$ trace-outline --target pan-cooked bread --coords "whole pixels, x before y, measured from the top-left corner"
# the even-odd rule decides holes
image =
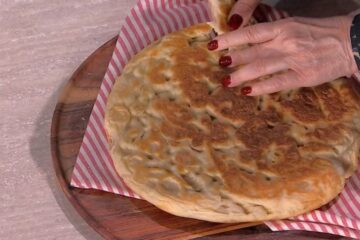
[[[353,173],[357,166],[359,144],[360,112],[359,98],[347,79],[339,79],[314,88],[305,88],[257,97],[247,97],[242,95],[239,88],[223,88],[218,81],[228,73],[217,65],[221,53],[208,51],[206,47],[211,29],[208,24],[200,24],[166,36],[152,44],[135,56],[127,65],[111,91],[106,108],[105,125],[110,145],[110,152],[118,173],[130,187],[143,198],[164,210],[176,215],[216,222],[231,222],[258,221],[291,217],[317,208],[329,202],[343,189],[345,179]]]

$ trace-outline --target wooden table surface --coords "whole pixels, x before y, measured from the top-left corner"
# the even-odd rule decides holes
[[[64,197],[56,181],[52,164],[50,150],[50,124],[57,98],[67,80],[80,63],[90,54],[107,40],[116,35],[125,15],[136,0],[79,0],[75,1],[53,0],[0,0],[0,155],[0,239],[26,239],[30,240],[41,239],[91,239],[101,239],[78,215]],[[349,0],[316,0],[321,5],[322,13],[325,5],[345,12],[357,6]],[[300,4],[312,1],[284,0],[279,4],[286,9],[298,9]],[[313,9],[309,14],[316,15]]]

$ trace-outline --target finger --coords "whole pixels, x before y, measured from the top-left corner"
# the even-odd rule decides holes
[[[243,94],[250,96],[255,96],[274,93],[279,91],[292,89],[302,87],[302,84],[298,76],[295,71],[289,70],[289,71],[276,75],[266,80],[255,82],[251,84],[248,85],[242,89]]]
[[[241,26],[247,24],[255,9],[259,3],[259,0],[240,0],[235,3],[235,4],[229,14],[228,23],[229,26],[231,30],[235,30],[239,28]]]
[[[234,87],[242,84],[247,81],[254,80],[260,77],[275,73],[281,71],[288,69],[288,65],[283,59],[275,58],[267,58],[265,59],[261,59],[246,65],[245,65],[238,70],[234,72],[230,75],[231,83],[227,86],[232,87]]]
[[[229,66],[230,67],[234,67],[243,64],[248,64],[253,62],[259,59],[260,58],[267,58],[271,56],[274,57],[280,57],[281,53],[277,51],[273,48],[269,46],[270,45],[265,43],[263,44],[257,44],[251,47],[239,50],[233,51],[228,54],[227,55],[220,58],[219,63],[221,66],[225,67]],[[231,59],[229,60],[225,61],[227,60],[225,59]]]
[[[214,40],[210,42],[208,46],[210,50],[222,50],[237,46],[251,43],[253,44],[266,42],[275,38],[279,34],[279,30],[277,27],[277,22],[271,23],[263,23],[239,29],[235,31],[223,34],[224,35],[217,36]],[[213,47],[214,44],[217,47]]]

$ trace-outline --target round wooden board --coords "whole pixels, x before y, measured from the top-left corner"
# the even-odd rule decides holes
[[[325,234],[295,231],[289,232],[272,232],[265,225],[257,223],[235,224],[219,224],[184,218],[174,216],[160,210],[147,202],[101,191],[80,189],[71,187],[70,182],[72,172],[79,149],[84,135],[88,120],[104,75],[116,43],[116,38],[113,38],[98,49],[83,62],[75,72],[66,85],[60,97],[53,115],[51,133],[51,139],[52,157],[58,180],[64,193],[77,211],[87,223],[106,239],[191,239],[195,238],[202,239],[309,239],[341,239],[341,237]]]

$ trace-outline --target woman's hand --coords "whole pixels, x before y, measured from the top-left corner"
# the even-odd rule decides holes
[[[243,94],[252,96],[271,93],[294,88],[314,86],[344,76],[350,76],[357,71],[357,66],[353,56],[350,39],[350,28],[353,18],[349,16],[342,16],[322,19],[302,18],[291,18],[269,23],[263,23],[243,28],[217,37],[208,44],[209,50],[222,50],[246,44],[253,44],[249,48],[232,51],[220,58],[219,64],[225,67],[235,67],[239,65],[243,65],[240,69],[235,71],[230,75],[222,79],[222,84],[227,87],[243,86],[242,90]],[[252,81],[259,78],[273,73],[278,73],[267,79]]]
[[[241,25],[242,26],[246,25],[249,21],[260,1],[261,0],[238,0],[234,5],[231,10],[229,14],[228,24],[231,29],[234,30],[238,29]]]

